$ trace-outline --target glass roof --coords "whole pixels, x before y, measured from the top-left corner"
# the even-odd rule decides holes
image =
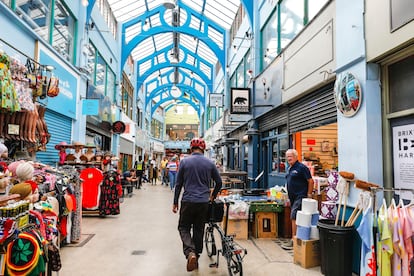
[[[225,30],[230,30],[232,24],[241,3],[239,0],[144,0],[107,0],[115,17],[119,24],[125,23],[150,11],[161,6],[167,2],[176,2],[176,8],[165,11],[164,18],[168,24],[172,24],[174,11],[178,12],[179,16],[179,22],[185,22],[188,18],[183,5],[193,10],[201,16],[197,18],[192,16],[189,26],[193,29],[203,31],[204,24],[199,18],[206,18],[219,26]],[[136,62],[145,59],[137,69],[138,75],[141,76],[150,69],[160,63],[167,62],[169,57],[158,52],[164,49],[175,47],[179,49],[178,59],[186,65],[197,67],[201,72],[210,78],[213,74],[215,66],[218,60],[215,54],[204,42],[189,35],[181,33],[162,33],[147,37],[130,53]],[[127,43],[137,35],[141,33],[144,28],[150,28],[163,25],[160,18],[155,16],[150,16],[146,22],[143,28],[141,24],[136,24],[129,27],[125,30],[125,42]],[[224,47],[222,34],[211,29],[208,33],[209,38],[222,50]],[[158,70],[147,77],[146,81],[152,80],[169,71],[171,67]],[[199,80],[202,79],[196,74],[192,74],[190,70],[184,69],[195,78]],[[166,78],[162,81],[173,82],[175,78]],[[153,60],[145,58],[154,56]],[[185,56],[184,51],[191,53]],[[158,100],[154,97],[152,100]]]

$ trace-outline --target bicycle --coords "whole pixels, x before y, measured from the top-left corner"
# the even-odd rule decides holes
[[[218,268],[219,264],[219,255],[221,254],[227,260],[227,264],[228,270],[229,275],[236,275],[243,276],[243,268],[242,263],[243,259],[247,253],[247,250],[239,245],[234,241],[234,235],[227,235],[228,216],[229,212],[230,201],[225,198],[224,203],[226,206],[225,227],[225,231],[220,227],[217,221],[212,220],[212,216],[210,216],[209,221],[207,227],[205,231],[205,235],[204,240],[207,254],[210,258],[215,255],[217,255],[217,259],[215,263],[210,264],[209,266]],[[220,235],[222,248],[217,250],[214,233],[215,228]]]

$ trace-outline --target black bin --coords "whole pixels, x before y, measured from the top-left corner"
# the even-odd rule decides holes
[[[353,242],[355,230],[354,226],[348,227],[335,226],[335,220],[320,220],[317,225],[319,230],[321,254],[321,273],[327,276],[352,276],[352,266]]]

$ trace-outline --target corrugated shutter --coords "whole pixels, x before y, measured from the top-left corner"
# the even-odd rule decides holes
[[[120,152],[122,153],[129,154],[133,154],[134,150],[133,146],[133,142],[130,141],[121,137],[120,138]]]
[[[45,164],[56,165],[56,162],[58,162],[58,151],[53,147],[57,144],[63,141],[69,144],[71,143],[72,123],[72,119],[68,117],[63,115],[47,109],[45,113],[45,120],[51,137],[49,142],[46,146],[46,152],[37,152],[36,157],[38,161]]]
[[[285,107],[281,107],[283,108],[278,108],[267,113],[258,118],[259,129],[260,133],[282,125],[286,125],[287,123],[288,113],[288,109]]]
[[[337,112],[334,100],[333,87],[333,83],[332,83],[300,99],[289,106],[289,133],[294,133],[303,130],[308,129],[327,124],[332,123],[337,121]]]

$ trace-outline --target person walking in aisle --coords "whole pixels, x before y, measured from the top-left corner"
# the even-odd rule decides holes
[[[162,185],[164,185],[164,183],[167,187],[168,183],[168,179],[167,168],[168,160],[167,156],[164,156],[160,163],[161,169],[161,177]]]
[[[142,160],[142,156],[139,156],[138,161],[136,161],[134,167],[136,170],[136,176],[139,177],[139,182],[138,180],[137,187],[135,188],[141,189],[142,185],[143,174],[144,170],[144,162]]]
[[[151,183],[152,185],[156,185],[156,181],[158,176],[158,170],[157,163],[155,159],[155,157],[154,156],[150,163],[151,173],[152,173],[151,176]]]
[[[198,268],[198,259],[203,250],[203,242],[205,223],[207,220],[209,201],[213,201],[216,197],[222,186],[222,181],[219,173],[214,163],[203,155],[206,145],[203,139],[199,138],[193,138],[190,144],[192,154],[181,162],[177,177],[172,210],[175,213],[180,210],[178,229],[183,245],[183,252],[187,260],[187,271],[192,271]],[[184,188],[180,209],[178,203],[182,188]],[[213,191],[210,191],[210,185],[212,179],[215,183]]]
[[[289,165],[286,177],[287,187],[291,210],[292,232],[292,236],[295,236],[297,228],[296,223],[296,217],[297,211],[301,210],[302,206],[302,199],[308,197],[312,197],[314,182],[308,167],[302,163],[298,161],[298,152],[294,149],[288,149],[286,152],[286,158]],[[287,249],[293,249],[293,240],[291,240],[287,243],[282,245],[282,248]]]
[[[178,164],[176,156],[173,156],[167,165],[169,181],[170,185],[170,189],[173,190],[175,186],[176,180],[176,176],[178,169]]]

